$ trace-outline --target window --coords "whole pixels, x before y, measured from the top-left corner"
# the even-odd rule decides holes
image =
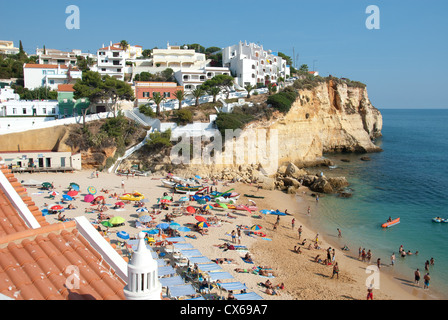
[[[148,92],[143,92],[143,97],[145,98],[149,98],[150,97],[150,93]]]
[[[27,109],[25,108],[22,109],[22,114],[25,114],[23,115],[27,114]]]
[[[189,80],[189,76],[188,75],[184,75],[183,78],[183,80]]]
[[[54,114],[56,113],[56,109],[54,108],[53,107],[51,113]]]
[[[12,110],[13,114],[17,114],[17,112],[16,108],[13,108]]]
[[[47,114],[46,108],[44,108],[42,109],[43,113],[43,114]]]
[[[105,52],[99,52],[99,55],[105,55]]]
[[[165,98],[169,98],[170,96],[170,92],[164,92],[164,96]]]
[[[49,84],[54,84],[56,82],[53,80],[49,80]]]
[[[119,57],[119,52],[113,52],[113,57]]]
[[[119,68],[118,67],[117,72],[122,72],[122,70],[123,69]]]
[[[102,68],[101,71],[105,72],[106,70],[106,68]]]

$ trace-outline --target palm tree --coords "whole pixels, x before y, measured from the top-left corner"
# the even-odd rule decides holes
[[[251,96],[250,94],[251,90],[252,90],[256,87],[250,84],[246,84],[244,88],[246,89],[247,93],[247,98],[250,98]]]
[[[174,94],[175,98],[179,101],[179,108],[180,110],[182,106],[182,102],[185,98],[185,94],[183,90],[177,90]]]
[[[125,40],[121,40],[120,42],[120,46],[124,51],[127,50],[127,49],[129,45],[127,41]]]
[[[207,93],[213,96],[213,102],[216,102],[216,96],[220,94],[221,90],[219,87],[215,86],[211,87],[207,90]]]
[[[192,94],[195,98],[196,99],[196,103],[195,106],[198,107],[199,105],[199,98],[204,95],[205,92],[204,91],[201,87],[196,87],[192,92]]]
[[[154,92],[153,94],[153,98],[151,100],[157,105],[156,112],[157,116],[160,116],[160,104],[166,99],[158,92]]]

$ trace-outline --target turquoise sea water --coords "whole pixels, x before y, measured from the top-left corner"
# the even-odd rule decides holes
[[[322,170],[326,176],[346,176],[353,191],[353,198],[339,198],[335,196],[321,197],[318,203],[312,205],[312,216],[309,220],[312,227],[331,241],[336,241],[342,247],[345,243],[351,248],[350,253],[356,255],[360,246],[373,251],[373,263],[380,257],[382,262],[389,265],[392,252],[396,255],[396,265],[386,269],[393,272],[396,278],[413,281],[413,271],[419,267],[423,277],[425,261],[434,258],[436,264],[430,267],[431,289],[436,290],[448,296],[448,223],[433,223],[432,218],[438,216],[448,219],[448,110],[400,110],[381,110],[383,117],[383,136],[375,143],[385,151],[378,153],[368,154],[372,161],[359,161],[362,155],[356,154],[325,155],[335,161],[336,168]],[[401,217],[401,223],[390,228],[382,229],[381,225],[389,217]],[[420,251],[417,256],[400,257],[398,251],[401,244],[406,251]],[[336,227],[341,229],[343,237],[338,240]],[[343,158],[352,160],[348,163],[340,162]]]

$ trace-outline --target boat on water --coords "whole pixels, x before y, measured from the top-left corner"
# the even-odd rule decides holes
[[[432,219],[433,222],[440,223],[448,223],[448,219],[444,219],[439,217],[436,217]]]
[[[400,223],[400,218],[397,218],[395,219],[382,224],[382,228],[387,228],[395,225]]]
[[[254,198],[264,199],[266,197],[262,196],[258,196],[249,194],[244,194],[245,197]]]

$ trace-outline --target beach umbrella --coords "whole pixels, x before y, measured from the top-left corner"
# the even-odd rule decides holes
[[[74,199],[70,196],[66,194],[62,196],[63,199],[69,201],[73,200]]]
[[[115,203],[115,205],[120,206],[124,206],[125,204],[125,203],[120,201],[120,202]]]
[[[161,223],[156,226],[156,227],[163,230],[169,228],[170,225],[167,223]]]
[[[199,175],[195,175],[195,178],[200,179],[202,179]]]
[[[172,201],[167,199],[163,199],[159,202],[162,203],[169,203]]]
[[[51,187],[53,185],[51,183],[47,182],[43,182],[42,185],[42,187],[46,189]]]
[[[94,200],[104,200],[105,199],[104,196],[97,196],[97,198],[96,196]]]
[[[106,221],[102,221],[101,224],[106,227],[113,227],[113,226],[110,222],[109,220],[104,220]]]
[[[178,223],[172,222],[174,223],[171,223],[169,227],[174,230],[178,229],[181,225]]]
[[[72,190],[71,190],[67,192],[68,193],[65,193],[71,197],[78,195],[78,191]]]
[[[60,205],[55,205],[53,206],[49,209],[57,211],[57,210],[61,210],[64,208]]]
[[[110,219],[109,220],[112,225],[117,225],[121,224],[125,222],[125,219],[123,217],[117,216],[115,217],[113,217]]]
[[[95,187],[91,186],[90,185],[87,189],[87,191],[88,193],[93,195],[97,193],[97,191]]]
[[[147,215],[143,215],[139,217],[139,221],[143,223],[147,223],[153,220],[153,218],[151,216]]]
[[[117,237],[122,238],[120,239],[126,240],[130,238],[129,234],[127,232],[123,231],[119,231],[118,233],[117,231]]]
[[[59,195],[59,192],[55,191],[51,191],[48,193],[52,196],[56,196]]]
[[[196,211],[194,207],[190,206],[189,206],[186,208],[187,212],[191,213],[195,213],[195,211]]]
[[[202,222],[198,222],[197,225],[199,227],[203,228],[207,228],[210,226],[204,221],[200,221]]]
[[[145,232],[149,234],[158,234],[159,232],[159,230],[157,229],[151,229],[150,230],[146,230],[142,231]]]
[[[260,210],[261,213],[266,214],[272,213],[270,212],[273,210],[262,209],[264,210]]]
[[[202,199],[200,199],[196,201],[198,202],[196,203],[201,204],[206,204],[206,200]]]
[[[144,212],[148,212],[148,209],[143,207],[141,207],[137,209],[136,212],[140,212],[138,213]]]
[[[277,210],[274,211],[273,209],[270,213],[270,214],[282,216],[284,216],[287,214],[283,212],[280,212],[277,208]]]
[[[184,196],[180,198],[179,201],[184,202],[189,201],[189,198]]]
[[[80,187],[77,183],[71,182],[69,186],[70,188],[76,191],[79,191],[80,189]]]
[[[259,230],[263,228],[259,225],[254,225],[249,229],[254,230]]]
[[[227,205],[223,203],[217,202],[219,205],[220,206],[225,209],[228,209],[228,206]]]
[[[190,230],[190,228],[183,226],[182,226],[178,228],[177,231],[184,232],[189,232]]]
[[[205,217],[201,216],[195,216],[195,219],[200,222],[203,221],[207,221],[207,219]]]
[[[84,201],[87,202],[92,202],[94,199],[93,195],[89,194],[88,194],[84,196]]]
[[[208,210],[213,209],[213,206],[209,204],[207,206],[206,204],[203,208],[204,210]]]

